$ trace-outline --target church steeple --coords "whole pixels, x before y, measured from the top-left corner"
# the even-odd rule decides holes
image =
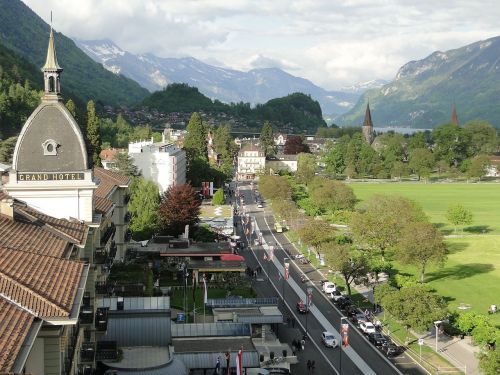
[[[456,105],[454,104],[452,108],[451,120],[451,124],[458,126],[459,126],[458,118],[456,110]]]
[[[48,47],[46,61],[42,69],[44,76],[44,95],[43,100],[48,101],[57,101],[61,100],[60,93],[60,73],[64,70],[58,65],[57,58],[52,27],[51,25]]]
[[[366,108],[364,121],[363,123],[362,132],[367,143],[370,144],[373,142],[374,138],[373,123],[372,121],[370,108],[368,103]]]

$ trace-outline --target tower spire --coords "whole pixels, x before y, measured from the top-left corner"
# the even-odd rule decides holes
[[[373,123],[372,121],[370,107],[368,101],[367,105],[362,129],[362,132],[367,143],[370,144],[373,142],[374,138]]]
[[[456,106],[454,102],[452,109],[451,120],[451,124],[458,126],[459,126],[458,118],[456,110]]]
[[[56,101],[61,100],[60,93],[60,75],[63,70],[58,64],[55,46],[52,24],[52,11],[51,14],[51,20],[49,40],[47,52],[46,62],[42,68],[44,75],[44,95],[43,100],[48,101]]]

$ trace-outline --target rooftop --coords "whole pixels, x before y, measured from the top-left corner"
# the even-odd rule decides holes
[[[104,198],[108,198],[108,195],[117,187],[128,186],[130,183],[130,177],[102,168],[96,167],[94,170],[94,176],[99,179],[99,183],[95,193],[96,196]]]

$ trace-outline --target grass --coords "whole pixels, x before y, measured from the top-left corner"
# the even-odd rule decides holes
[[[232,213],[232,206],[230,205],[212,206],[214,205],[202,205],[201,207],[200,214],[199,216],[203,218],[208,218],[223,217],[228,218],[226,217],[231,217]],[[222,210],[222,214],[220,215],[216,215],[215,210],[219,206]]]
[[[358,205],[375,193],[405,196],[421,204],[433,223],[438,224],[445,234],[453,232],[453,228],[446,222],[445,213],[450,204],[460,203],[472,211],[474,218],[473,226],[465,229],[463,235],[445,238],[450,252],[443,268],[430,267],[427,271],[426,282],[434,288],[436,292],[446,298],[451,311],[461,311],[456,308],[462,304],[470,305],[470,311],[485,314],[492,303],[500,305],[500,235],[500,186],[495,183],[460,183],[438,184],[412,183],[352,183],[353,190],[360,201]],[[394,263],[395,270],[401,273],[419,275],[416,267]],[[500,326],[500,314],[490,316],[495,326]],[[480,235],[471,235],[478,231]]]
[[[403,196],[418,202],[429,216],[432,223],[438,224],[446,232],[452,232],[454,228],[448,223],[445,214],[450,205],[459,203],[468,209],[472,211],[474,217],[472,227],[466,228],[465,233],[483,233],[500,234],[500,185],[496,183],[426,183],[349,183],[360,201],[358,205],[372,195],[378,193]]]

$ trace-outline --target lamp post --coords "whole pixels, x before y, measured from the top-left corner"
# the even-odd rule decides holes
[[[313,290],[312,287],[307,287],[306,293],[307,291],[306,298],[306,310],[305,329],[305,336],[307,339],[308,335],[308,322],[309,308],[311,303],[311,299]]]
[[[284,271],[283,280],[282,293],[283,303],[285,306],[285,285],[288,279],[289,275],[289,267],[290,265],[289,260],[291,260],[287,257],[285,257],[284,260]]]
[[[340,355],[339,356],[339,373],[342,374],[342,347],[344,344],[344,339],[342,335],[347,335],[348,330],[348,323],[345,323],[347,325],[347,329],[344,331],[343,323],[341,323],[345,320],[347,322],[348,317],[343,316],[341,317],[340,318],[340,327],[341,337],[341,341],[339,344]],[[346,340],[348,340],[347,338],[346,336]]]
[[[438,335],[439,325],[443,322],[439,320],[440,321],[434,321],[435,331],[435,348],[436,354],[438,351]]]

